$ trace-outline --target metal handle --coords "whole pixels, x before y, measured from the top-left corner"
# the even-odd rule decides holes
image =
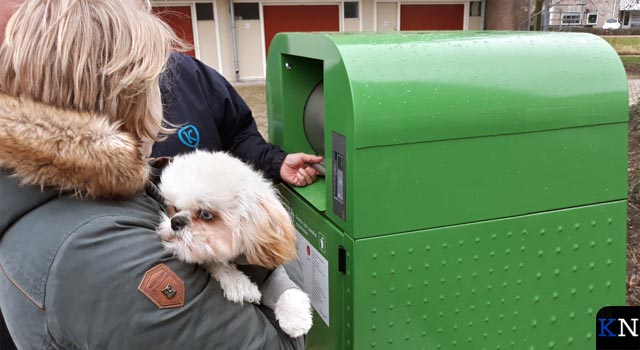
[[[309,164],[310,166],[318,172],[320,176],[325,176],[325,170],[324,161],[320,163]]]

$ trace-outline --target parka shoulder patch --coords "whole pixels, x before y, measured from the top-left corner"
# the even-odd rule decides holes
[[[138,289],[142,293],[154,303],[160,309],[180,307],[184,305],[185,291],[184,281],[165,264],[158,264],[145,273]]]

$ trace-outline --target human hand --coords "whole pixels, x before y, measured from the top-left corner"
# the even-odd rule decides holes
[[[285,157],[280,170],[280,175],[283,181],[294,186],[305,186],[315,182],[317,176],[322,174],[311,166],[313,164],[317,164],[323,161],[323,157],[311,155],[303,153],[297,153],[293,154],[290,154]]]

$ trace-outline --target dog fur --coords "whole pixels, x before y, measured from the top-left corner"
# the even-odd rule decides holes
[[[163,213],[158,232],[166,248],[183,261],[203,265],[220,284],[227,299],[239,303],[245,302],[260,303],[261,295],[257,286],[231,263],[243,254],[249,263],[273,269],[294,259],[297,255],[295,231],[289,215],[282,205],[273,186],[257,172],[240,160],[222,152],[207,152],[199,150],[189,154],[178,156],[163,170],[159,187],[167,205],[167,215]],[[275,312],[282,329],[290,335],[295,337],[306,333],[311,326],[310,303],[307,295],[299,289],[286,290],[278,301]]]

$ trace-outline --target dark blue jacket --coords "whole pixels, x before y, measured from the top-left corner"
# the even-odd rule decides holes
[[[269,179],[280,181],[279,171],[286,154],[277,146],[266,142],[258,130],[250,109],[226,79],[217,72],[194,58],[181,54],[174,54],[171,58],[167,71],[164,75],[161,84],[163,102],[165,106],[164,119],[176,127],[177,131],[166,140],[155,144],[152,156],[172,156],[190,151],[196,148],[202,149],[227,151],[262,171]]]

